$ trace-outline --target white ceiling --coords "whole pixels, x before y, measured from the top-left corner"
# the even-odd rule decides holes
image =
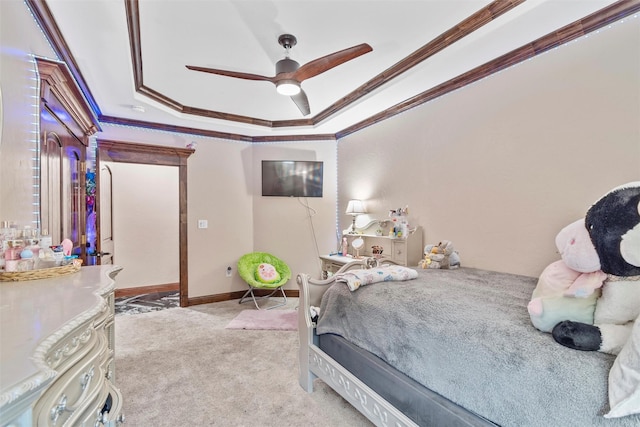
[[[377,1],[298,0],[242,1],[216,0],[138,0],[143,85],[180,104],[211,111],[273,121],[304,119],[290,98],[278,94],[271,82],[244,80],[187,70],[185,64],[273,76],[276,62],[285,55],[276,38],[284,32],[297,36],[298,43],[292,50],[292,58],[302,64],[342,49],[367,42],[374,50],[304,82],[302,86],[309,99],[312,118],[356,89],[471,15],[491,3],[487,0],[399,0]],[[181,113],[136,91],[124,0],[45,0],[103,116],[251,136],[305,135],[334,134],[469,70],[612,4],[614,0],[531,0],[524,2],[321,122],[311,126],[293,126],[275,128]],[[133,106],[142,106],[146,112],[134,111]]]

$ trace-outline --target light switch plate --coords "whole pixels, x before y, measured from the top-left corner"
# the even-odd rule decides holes
[[[200,229],[204,229],[208,228],[208,221],[206,220],[198,220],[198,228]]]

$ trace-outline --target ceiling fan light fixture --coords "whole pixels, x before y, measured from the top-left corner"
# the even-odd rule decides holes
[[[301,82],[325,72],[357,57],[372,51],[372,47],[365,43],[335,52],[313,60],[302,66],[296,61],[290,58],[290,49],[298,43],[294,35],[288,34],[283,34],[278,39],[279,44],[285,49],[285,57],[275,63],[276,75],[272,77],[256,74],[186,65],[189,70],[248,80],[259,81],[267,81],[275,85],[278,93],[290,97],[302,114],[306,116],[310,114],[309,99],[301,87]]]
[[[283,80],[276,83],[276,88],[278,93],[282,95],[289,96],[297,95],[301,90],[300,85],[297,81],[293,80]]]

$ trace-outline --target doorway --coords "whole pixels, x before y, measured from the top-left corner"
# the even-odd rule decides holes
[[[177,218],[179,239],[179,274],[180,306],[185,307],[189,305],[188,292],[188,259],[187,236],[187,159],[195,150],[161,146],[120,142],[116,141],[97,140],[96,170],[100,170],[102,162],[106,161],[116,163],[120,162],[153,165],[173,166],[178,168],[178,197],[179,213]],[[97,244],[102,245],[100,218],[98,218],[97,237]],[[97,200],[100,200],[101,183],[97,181]],[[96,249],[100,253],[105,252],[101,246]],[[99,206],[96,212],[100,212]]]
[[[100,180],[101,190],[106,186],[103,184],[111,182],[112,197],[108,197],[101,191],[100,202],[100,214],[101,248],[103,252],[109,251],[110,255],[101,255],[100,260],[103,265],[107,257],[112,257],[114,263],[124,268],[118,276],[116,295],[141,295],[135,290],[156,291],[172,288],[176,294],[179,287],[179,234],[177,217],[179,217],[178,176],[178,168],[169,166],[100,161]]]

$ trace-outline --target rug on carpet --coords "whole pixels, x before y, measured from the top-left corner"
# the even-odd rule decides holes
[[[264,330],[297,331],[297,310],[242,310],[226,327],[226,329]]]

